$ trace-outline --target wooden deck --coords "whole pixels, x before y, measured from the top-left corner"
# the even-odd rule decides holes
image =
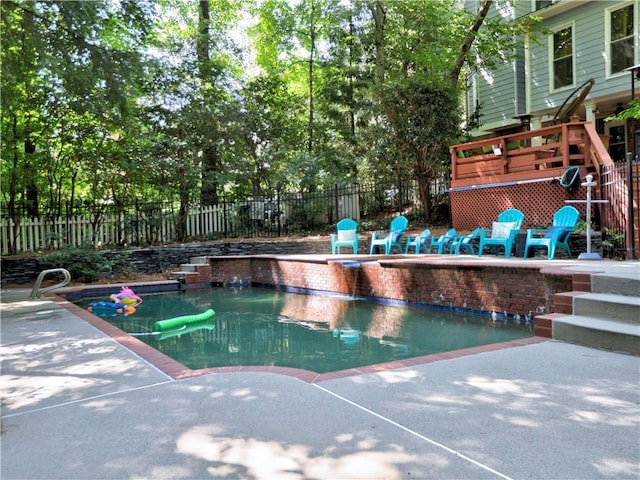
[[[451,187],[453,191],[462,187],[467,187],[496,184],[512,184],[550,178],[559,177],[570,166],[583,166],[587,170],[597,171],[597,163],[611,161],[596,133],[597,142],[593,142],[592,134],[588,133],[585,122],[574,122],[551,127],[457,145],[451,147],[452,172]],[[592,147],[594,143],[599,143],[601,147],[599,156],[592,155]]]
[[[603,186],[602,182],[611,183],[610,174],[600,181],[600,174],[619,168],[620,164],[614,163],[593,124],[579,121],[503,136],[488,138],[451,147],[451,174],[450,193],[453,228],[470,230],[477,226],[488,227],[499,212],[507,208],[517,208],[525,213],[525,229],[549,223],[554,211],[571,201],[581,212],[581,217],[585,218],[584,203],[580,204],[587,196],[584,187],[569,192],[559,180],[570,167],[579,166],[581,180],[591,173],[598,186],[592,193],[594,199],[607,201],[598,211],[603,231],[606,227],[625,234],[627,239],[633,238],[634,250],[639,254],[640,244],[638,227],[632,219],[639,218],[638,210],[640,199],[636,181],[633,186],[633,199],[629,197],[626,177],[620,176],[613,185]],[[632,249],[630,242],[626,247],[629,253]]]

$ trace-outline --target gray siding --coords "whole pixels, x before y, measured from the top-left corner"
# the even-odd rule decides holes
[[[597,99],[601,97],[630,90],[630,77],[624,74],[607,79],[606,72],[605,52],[606,44],[605,24],[607,18],[606,9],[625,4],[625,0],[597,0],[585,2],[572,2],[572,8],[544,20],[543,25],[552,30],[571,24],[574,29],[574,85],[555,91],[550,90],[549,75],[548,35],[541,35],[538,43],[530,41],[527,62],[527,78],[524,72],[525,63],[521,60],[496,68],[491,74],[492,84],[480,77],[479,100],[484,105],[482,123],[487,127],[492,128],[509,121],[515,114],[528,113],[538,114],[545,113],[553,114],[575,88],[593,77],[596,82],[588,98]],[[528,1],[516,1],[517,16],[524,14],[523,8],[530,8],[532,4]],[[528,109],[523,97],[528,88]],[[635,2],[635,8],[640,10],[640,2]],[[636,64],[640,57],[636,51]]]
[[[490,70],[484,70],[477,75],[476,80],[478,84],[479,100],[481,107],[481,123],[493,128],[518,122],[512,118],[525,108],[524,101],[524,78],[522,74],[518,75],[517,66],[523,60],[510,60]],[[526,2],[516,2],[514,11],[512,2],[508,0],[497,0],[489,15],[491,16],[501,15],[511,20],[525,13],[523,9],[530,5]]]
[[[481,107],[481,120],[483,124],[488,123],[489,118],[493,124],[496,122],[501,124],[513,122],[513,117],[517,114],[514,82],[516,81],[515,70],[515,62],[511,61],[496,68],[492,71],[484,72],[479,75],[479,95]]]
[[[548,37],[543,38],[540,44],[532,44],[531,49],[530,65],[532,74],[530,80],[531,103],[530,107],[532,111],[543,111],[550,106],[555,108],[559,107],[571,92],[575,88],[590,78],[594,78],[596,83],[591,92],[590,96],[595,97],[619,91],[629,84],[629,77],[606,79],[605,46],[605,9],[619,2],[611,1],[586,2],[576,8],[556,16],[546,21],[544,25],[550,29],[555,30],[565,25],[572,24],[574,29],[574,47],[575,55],[574,62],[575,84],[571,87],[551,92],[549,81],[549,72]]]

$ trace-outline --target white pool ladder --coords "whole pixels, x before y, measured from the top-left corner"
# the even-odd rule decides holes
[[[49,291],[66,286],[71,280],[71,275],[69,271],[63,268],[56,268],[52,269],[48,269],[41,272],[38,277],[29,298],[31,300],[39,298],[43,294]],[[58,272],[62,272],[65,278],[61,282],[51,286],[47,287],[41,289],[40,287],[44,278],[47,274],[54,273]]]

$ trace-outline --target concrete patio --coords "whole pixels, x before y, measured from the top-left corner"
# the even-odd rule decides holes
[[[2,405],[1,477],[5,479],[218,478],[294,479],[411,478],[458,479],[520,478],[615,479],[640,477],[640,358],[550,340],[549,341],[404,368],[313,383],[268,372],[230,372],[174,380],[51,300],[28,301],[28,289],[7,289],[1,291]]]

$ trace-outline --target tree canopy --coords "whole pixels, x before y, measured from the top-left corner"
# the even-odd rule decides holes
[[[262,194],[275,188],[296,191],[321,189],[337,183],[356,183],[384,177],[413,176],[418,182],[428,218],[431,179],[448,169],[448,146],[460,138],[462,119],[459,100],[465,73],[476,68],[479,57],[487,64],[510,56],[518,36],[526,33],[532,22],[486,17],[493,0],[482,0],[477,11],[464,10],[459,1],[387,0],[202,0],[191,2],[176,0],[63,1],[7,0],[0,3],[2,87],[2,214],[57,215],[64,209],[162,199],[179,202],[181,211],[194,204],[216,204],[222,195]]]

